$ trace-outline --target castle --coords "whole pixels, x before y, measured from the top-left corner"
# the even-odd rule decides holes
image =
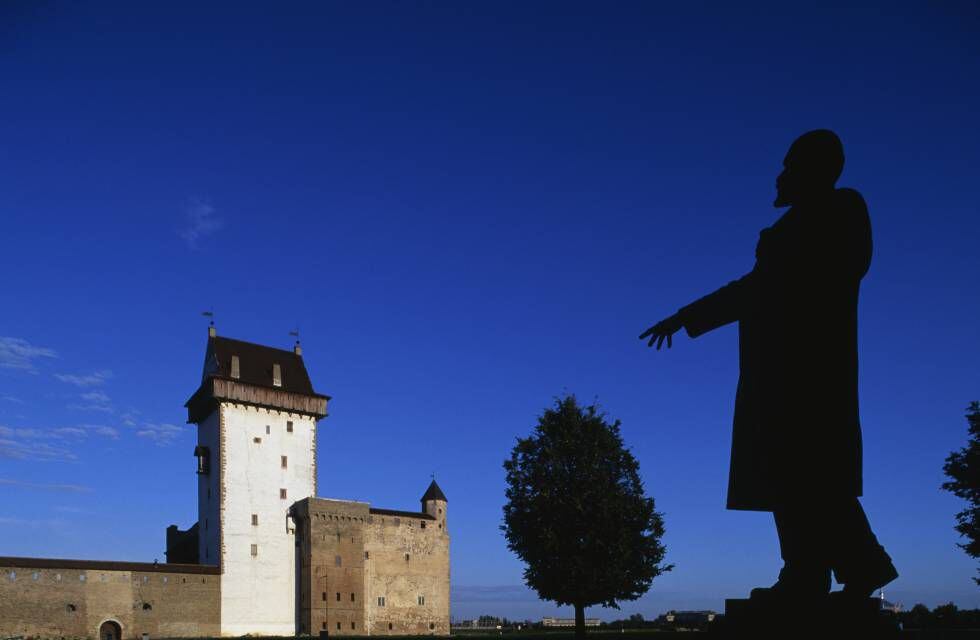
[[[189,423],[197,425],[198,522],[183,532],[172,524],[167,530],[167,563],[145,563],[0,557],[0,637],[96,637],[100,640],[249,635],[394,635],[449,635],[449,539],[446,496],[433,479],[422,497],[419,512],[373,508],[366,502],[316,498],[317,423],[327,416],[328,397],[314,391],[298,345],[288,351],[218,336],[211,326],[201,383],[186,405]]]

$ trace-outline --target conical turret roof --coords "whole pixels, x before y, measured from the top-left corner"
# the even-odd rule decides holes
[[[428,500],[440,500],[449,503],[445,495],[434,479],[433,479],[428,488],[421,499],[422,503]]]

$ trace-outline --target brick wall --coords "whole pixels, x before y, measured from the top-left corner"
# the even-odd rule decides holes
[[[213,568],[127,563],[0,558],[0,637],[97,638],[100,625],[109,619],[120,624],[123,639],[139,639],[144,632],[152,638],[214,636],[220,634],[220,577]]]

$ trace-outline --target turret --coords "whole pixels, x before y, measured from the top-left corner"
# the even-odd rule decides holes
[[[447,498],[433,477],[433,479],[428,488],[421,498],[421,502],[422,512],[426,513],[435,518],[438,528],[447,532]]]

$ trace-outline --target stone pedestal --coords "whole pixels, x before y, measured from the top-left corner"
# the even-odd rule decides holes
[[[837,638],[853,635],[863,638],[891,637],[898,634],[898,626],[893,613],[880,611],[880,601],[872,598],[860,601],[848,600],[836,597],[823,597],[802,601],[793,600],[762,602],[749,599],[726,599],[724,619],[712,628],[714,632],[734,637],[784,637],[788,638],[803,637]]]

